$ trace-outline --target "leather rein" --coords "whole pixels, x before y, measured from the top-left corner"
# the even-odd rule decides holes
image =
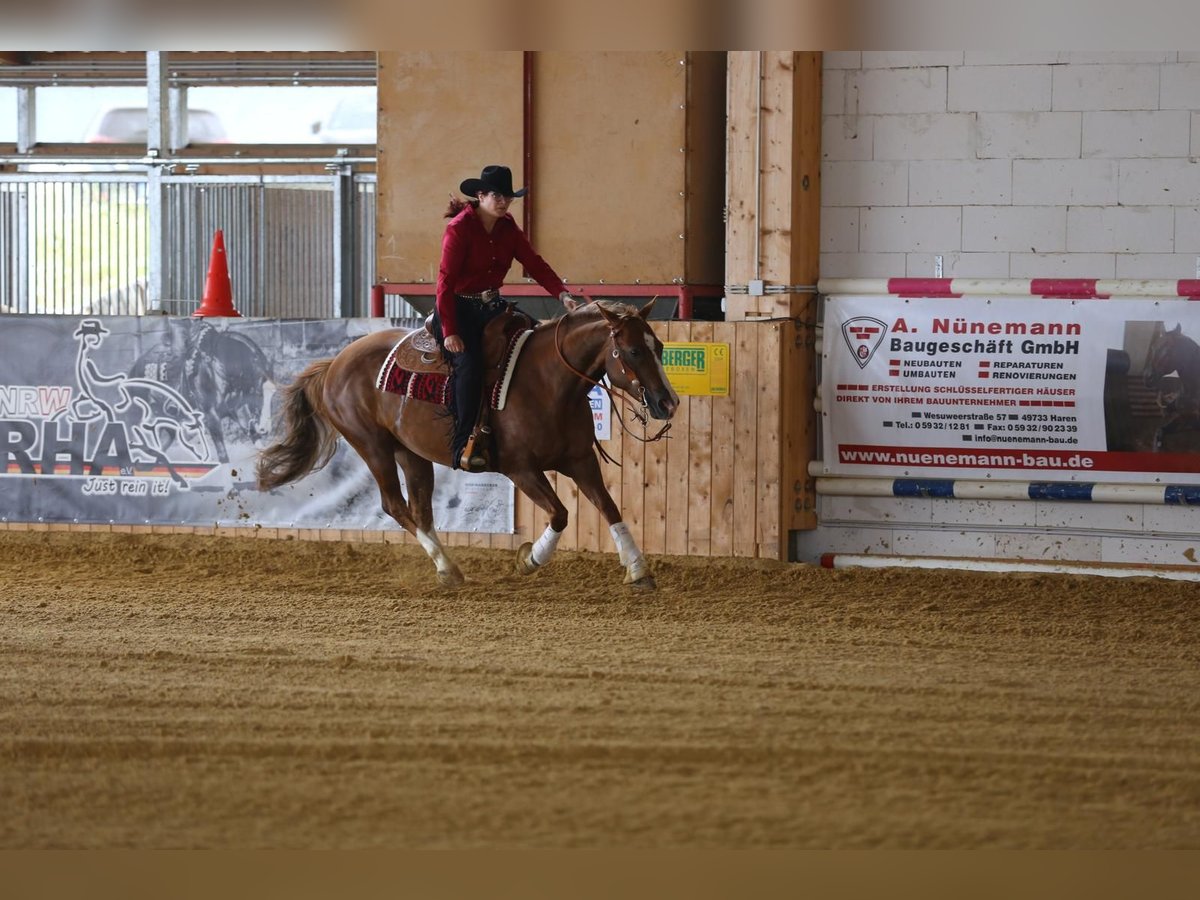
[[[632,432],[621,415],[616,402],[617,396],[611,388],[574,367],[566,358],[563,352],[560,336],[561,323],[568,317],[564,315],[558,318],[555,328],[555,346],[560,362],[580,379],[605,391],[613,402],[613,412],[623,431],[642,443],[651,443],[665,438],[672,424],[669,420],[651,437],[640,436]],[[622,374],[640,393],[638,400],[642,411],[633,410],[632,415],[642,424],[644,432],[648,425],[648,405],[645,399],[645,389],[637,378],[632,375],[626,367],[616,343],[617,328],[609,326],[609,341],[612,347],[611,354],[621,367]],[[601,446],[596,442],[601,454],[606,460],[620,466]],[[621,400],[632,408],[633,404],[626,392],[620,391]]]

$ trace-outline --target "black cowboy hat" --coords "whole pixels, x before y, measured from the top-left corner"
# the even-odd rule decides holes
[[[483,167],[480,178],[468,178],[461,183],[460,189],[463,194],[474,197],[478,192],[497,192],[511,198],[524,196],[527,191],[526,187],[514,192],[511,171],[507,166],[492,165]]]

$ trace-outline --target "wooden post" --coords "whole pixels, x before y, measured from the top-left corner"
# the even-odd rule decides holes
[[[821,56],[820,52],[770,51],[735,51],[728,54],[726,285],[726,318],[734,322],[785,318],[793,320],[780,336],[778,377],[779,451],[779,554],[786,559],[789,530],[815,528],[815,490],[806,468],[816,453],[813,402],[816,305],[814,292],[819,270],[821,103]]]
[[[726,285],[745,289],[753,282],[762,281],[765,288],[815,286],[819,262],[821,102],[821,54],[817,52],[737,51],[728,54],[727,171]],[[734,290],[726,298],[727,320],[796,317],[808,305],[803,290],[783,293],[749,294]]]

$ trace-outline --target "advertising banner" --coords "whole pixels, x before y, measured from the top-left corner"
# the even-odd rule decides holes
[[[824,469],[835,475],[1200,484],[1200,305],[1174,299],[1065,300],[1004,297],[918,299],[872,296],[834,296],[827,299],[824,326],[821,390]]]
[[[294,528],[394,529],[400,527],[382,512],[377,487],[365,465],[344,440],[324,470],[266,494],[255,489],[256,452],[268,443],[279,391],[313,360],[331,357],[358,336],[402,324],[388,319],[294,320],[224,318],[88,317],[8,315],[0,323],[0,518],[8,521],[194,525],[254,525]],[[498,474],[473,475],[437,466],[434,501],[435,525],[440,531],[513,532],[514,500],[512,483]]]
[[[612,422],[611,399],[607,391],[600,385],[595,385],[589,390],[588,399],[592,414],[596,440],[609,440],[612,436]]]
[[[698,342],[665,342],[663,352],[663,366],[672,386],[679,395],[708,396],[729,396],[729,371],[730,345],[726,343]]]

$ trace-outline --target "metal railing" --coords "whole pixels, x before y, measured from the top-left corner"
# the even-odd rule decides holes
[[[82,166],[78,163],[54,167],[59,171],[0,174],[0,312],[89,315],[192,314],[201,301],[214,235],[219,228],[224,234],[235,306],[242,315],[293,318],[326,318],[367,315],[374,274],[375,175],[353,174],[347,165],[323,175],[226,175],[174,174],[171,165],[130,165],[122,172],[68,171]]]

